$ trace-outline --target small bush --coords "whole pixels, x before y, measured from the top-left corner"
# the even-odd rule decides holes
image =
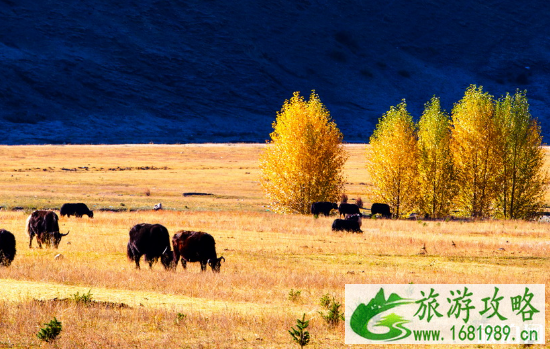
[[[59,335],[62,329],[62,325],[60,321],[58,321],[55,317],[48,323],[44,323],[45,327],[41,328],[37,335],[38,338],[43,341],[48,342],[54,341],[58,335]]]
[[[327,294],[323,295],[320,300],[320,304],[323,308],[328,309],[330,305],[331,301],[330,296],[327,292]]]
[[[321,316],[327,323],[330,327],[336,327],[339,323],[340,321],[344,321],[344,316],[343,312],[340,311],[340,306],[341,308],[342,304],[337,302],[333,298],[330,304],[327,308],[328,310],[327,314],[323,314],[322,312],[319,312]]]
[[[302,319],[303,320],[297,319],[296,330],[293,326],[289,332],[295,342],[302,348],[308,344],[309,344],[310,339],[310,335],[308,331],[305,331],[309,324],[309,319],[307,322],[305,319],[305,314],[304,312]]]
[[[299,290],[293,291],[295,290],[291,289],[288,295],[288,299],[294,302],[295,302],[299,299],[301,295],[301,291]]]
[[[174,323],[178,325],[183,322],[187,317],[187,315],[182,313],[177,313],[176,318],[174,321]]]
[[[80,293],[78,292],[70,297],[74,302],[78,304],[87,305],[91,303],[92,302],[92,298],[91,289],[87,292],[89,293],[78,294]]]

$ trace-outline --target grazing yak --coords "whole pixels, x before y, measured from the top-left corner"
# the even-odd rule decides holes
[[[360,214],[360,210],[358,206],[355,204],[353,204],[341,203],[338,208],[339,213],[340,217],[347,215]]]
[[[312,213],[315,217],[316,216],[320,215],[321,213],[325,216],[329,216],[332,209],[338,209],[338,205],[336,203],[328,202],[313,202],[311,206],[311,215]]]
[[[58,248],[61,238],[69,234],[69,231],[65,234],[61,234],[59,230],[58,217],[56,213],[52,211],[38,210],[31,213],[27,220],[26,229],[28,235],[30,239],[29,244],[29,248],[32,248],[32,241],[35,235],[39,248],[42,248],[42,242],[48,247],[53,244],[54,248]]]
[[[214,239],[210,234],[202,232],[186,231],[183,230],[178,232],[174,235],[172,240],[174,251],[175,264],[176,266],[181,255],[181,262],[184,269],[186,269],[186,262],[200,262],[201,267],[201,271],[205,271],[207,264],[209,264],[213,272],[220,272],[221,265],[221,261],[225,261],[224,257],[217,258]]]
[[[389,205],[388,204],[378,203],[373,203],[371,207],[371,215],[381,214],[383,218],[391,218],[391,214]]]
[[[4,229],[0,229],[0,265],[9,266],[12,262],[15,256],[16,252],[16,241],[14,235],[10,232]]]
[[[159,224],[140,223],[132,227],[129,232],[129,241],[127,245],[127,256],[129,260],[135,261],[136,269],[140,269],[140,265],[139,262],[142,255],[145,255],[145,261],[149,263],[150,268],[160,258],[165,269],[169,269],[173,267],[173,254],[170,247],[170,239],[168,231],[165,227]]]
[[[83,203],[67,203],[63,204],[60,210],[60,215],[70,217],[72,214],[76,217],[81,217],[86,214],[89,218],[93,218],[93,211],[89,210],[87,206]]]
[[[345,219],[336,219],[333,221],[332,228],[333,231],[348,231],[353,232],[362,233],[361,227],[362,223],[361,214],[353,214],[351,215],[347,215]]]

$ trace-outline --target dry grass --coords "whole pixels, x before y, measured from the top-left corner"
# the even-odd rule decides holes
[[[0,347],[28,347],[42,345],[36,336],[40,326],[55,316],[63,323],[63,331],[56,345],[61,348],[131,347],[144,348],[295,348],[287,331],[304,312],[310,321],[311,348],[345,348],[343,324],[331,330],[318,314],[320,297],[328,293],[343,303],[345,283],[546,283],[548,310],[550,272],[548,224],[515,221],[441,222],[364,220],[364,234],[333,233],[330,229],[332,218],[274,214],[269,211],[258,184],[257,158],[262,145],[148,146],[54,146],[0,147],[0,205],[8,207],[58,207],[64,202],[84,202],[96,209],[95,218],[61,218],[62,231],[72,231],[62,241],[59,250],[29,248],[24,226],[28,212],[2,209],[0,213],[0,226],[15,233],[19,251],[12,266],[0,269]],[[129,227],[140,222],[162,223],[171,233],[184,228],[210,232],[216,239],[218,252],[227,259],[220,274],[202,273],[198,264],[190,264],[187,271],[166,272],[160,264],[137,271],[125,256]],[[348,197],[362,196],[368,208],[368,180],[364,166],[364,146],[348,146],[352,154],[346,168]],[[128,304],[128,308],[80,305],[64,302],[38,302],[33,299],[67,298],[78,292],[89,292],[94,300]],[[215,194],[210,196],[181,196],[185,191]],[[166,210],[154,212],[149,208],[161,201]],[[97,212],[98,208],[124,209],[120,212]],[[302,292],[294,301],[289,299],[290,290]],[[64,254],[64,260],[54,261],[53,256],[58,253]],[[428,252],[425,256],[418,253],[424,243]],[[186,315],[178,321],[177,313]]]

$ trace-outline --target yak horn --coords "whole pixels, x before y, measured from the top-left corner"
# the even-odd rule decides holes
[[[67,236],[68,235],[70,231],[69,231],[65,234],[61,234],[63,233],[59,234],[62,236]]]
[[[222,255],[219,259],[221,262],[222,258],[225,263],[225,259]]]
[[[167,246],[164,251],[162,252],[163,256],[166,252],[168,248]]]

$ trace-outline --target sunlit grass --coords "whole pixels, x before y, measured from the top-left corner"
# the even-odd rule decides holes
[[[344,327],[329,328],[319,315],[319,300],[328,293],[344,304],[344,285],[353,283],[545,283],[549,302],[549,224],[517,221],[424,221],[363,220],[363,234],[335,233],[330,229],[333,218],[275,214],[270,211],[257,182],[258,172],[256,160],[262,145],[161,146],[88,146],[0,147],[0,159],[4,165],[0,170],[0,204],[9,208],[0,210],[0,227],[13,232],[17,240],[18,253],[10,268],[0,268],[0,346],[38,346],[37,328],[55,316],[64,324],[57,346],[65,348],[98,347],[197,348],[288,348],[294,345],[287,331],[304,312],[309,320],[313,348],[344,348]],[[141,222],[162,223],[172,234],[181,229],[206,231],[215,237],[217,252],[226,258],[220,273],[201,273],[198,263],[190,263],[186,272],[179,266],[175,272],[168,272],[158,263],[150,270],[143,262],[141,271],[125,258],[129,227]],[[70,232],[58,249],[29,249],[24,226],[31,207],[58,207],[65,202],[84,202],[94,209],[94,218],[60,218],[61,232]],[[364,168],[364,146],[349,146],[351,157],[347,165],[348,195],[353,198],[360,196],[368,203],[368,177]],[[64,298],[89,291],[96,300],[128,304],[128,308],[85,307],[58,303],[38,303],[32,299]],[[183,196],[184,191],[214,194],[205,196]],[[88,165],[88,172],[60,170]],[[151,211],[152,205],[162,201],[165,211]],[[167,170],[139,170],[141,166],[167,167]],[[301,292],[298,300],[289,300],[290,290]],[[109,167],[133,167],[124,171],[108,171]],[[178,312],[187,315],[181,323],[175,323]],[[51,172],[25,169],[56,168]],[[121,210],[117,212],[98,211],[99,208]],[[29,208],[22,211],[11,211],[16,206]],[[59,252],[65,258],[53,260]],[[420,253],[425,243],[427,254]]]

